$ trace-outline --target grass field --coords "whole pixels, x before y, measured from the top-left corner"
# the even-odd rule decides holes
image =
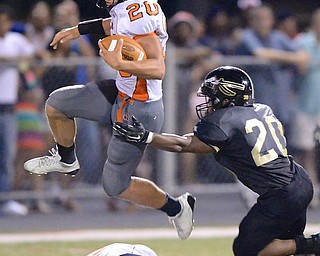
[[[124,241],[127,243],[140,243],[148,246],[157,252],[158,256],[229,256],[233,255],[231,250],[232,244],[232,238],[212,238],[208,239],[190,239],[182,241],[176,239],[146,240]],[[114,242],[115,241],[106,241],[84,242],[80,241],[78,242],[65,242],[43,243],[31,243],[9,244],[1,244],[0,249],[0,256],[79,256],[85,256],[90,252]]]

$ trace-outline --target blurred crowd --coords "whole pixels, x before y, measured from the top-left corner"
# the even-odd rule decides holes
[[[23,21],[15,20],[14,8],[0,4],[0,195],[15,191],[31,190],[37,192],[39,196],[31,200],[11,200],[1,197],[0,214],[25,215],[32,211],[50,213],[53,207],[63,207],[67,210],[74,211],[80,210],[76,201],[63,193],[63,189],[70,189],[77,182],[96,184],[100,182],[102,166],[106,158],[106,147],[111,129],[90,121],[78,120],[77,152],[81,166],[81,172],[75,178],[53,174],[42,176],[31,175],[23,170],[23,163],[27,160],[44,154],[54,145],[44,115],[44,101],[53,90],[73,84],[83,84],[94,79],[114,78],[116,73],[101,61],[89,62],[91,58],[98,57],[96,42],[97,37],[83,36],[53,51],[49,45],[55,33],[63,28],[77,25],[80,20],[80,11],[74,0],[64,0],[52,7],[44,1],[36,2]],[[231,16],[223,6],[214,6],[203,19],[185,11],[179,11],[167,20],[170,46],[174,51],[176,58],[176,90],[179,98],[177,103],[178,133],[183,134],[191,131],[197,120],[194,107],[197,101],[196,92],[203,78],[208,71],[220,65],[235,65],[246,70],[254,80],[256,101],[270,105],[283,124],[288,143],[289,153],[310,172],[315,186],[315,196],[311,207],[319,207],[319,175],[320,120],[320,105],[316,102],[320,91],[320,9],[311,14],[308,22],[300,23],[298,14],[285,10],[275,10],[259,1],[239,1],[239,16]],[[233,175],[226,175],[221,166],[204,156],[180,155],[178,179],[180,184],[234,182]],[[150,148],[138,169],[137,174],[151,179],[155,177],[155,153]],[[107,203],[108,210],[118,210],[117,202],[110,199]],[[55,195],[54,200],[41,195],[41,193]],[[72,57],[86,57],[80,61]],[[130,211],[135,210],[133,206],[127,205]]]

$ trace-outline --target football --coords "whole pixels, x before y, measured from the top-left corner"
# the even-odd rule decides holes
[[[141,45],[135,40],[127,36],[119,35],[112,35],[101,39],[101,42],[108,51],[113,51],[116,47],[118,40],[123,39],[122,55],[122,59],[124,60],[133,61],[139,61],[147,59],[146,53],[145,52]]]

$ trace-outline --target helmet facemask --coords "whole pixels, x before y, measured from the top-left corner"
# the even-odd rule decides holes
[[[211,100],[208,96],[202,95],[203,96],[198,95],[198,97],[203,97],[205,98],[205,102],[200,104],[196,105],[196,112],[199,119],[201,119],[208,114],[213,111],[212,105],[212,101]]]
[[[97,0],[96,5],[98,8],[105,9],[109,11],[116,5],[122,2],[124,1],[122,0],[113,0],[113,3],[109,5],[106,4],[105,0]]]
[[[217,92],[217,87],[213,83],[209,81],[205,81],[200,87],[197,93],[198,98],[199,97],[203,97],[204,99],[204,103],[199,103],[201,104],[196,105],[196,109],[197,115],[199,119],[203,118],[206,115],[215,110],[216,107],[219,106],[220,102],[219,97],[218,99],[215,95]]]
[[[96,7],[100,8],[101,9],[107,9],[107,6],[105,1],[103,0],[98,0],[96,3]]]

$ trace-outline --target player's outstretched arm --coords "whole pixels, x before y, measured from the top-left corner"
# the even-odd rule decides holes
[[[49,44],[54,48],[52,49],[57,49],[58,45],[69,41],[74,40],[80,37],[80,35],[89,34],[96,34],[109,35],[110,33],[110,24],[111,20],[112,19],[109,18],[105,19],[97,19],[85,21],[80,22],[77,26],[75,26],[63,29],[56,34],[55,35],[51,43]]]
[[[117,133],[116,136],[123,140],[130,142],[139,143],[146,143],[152,145],[152,146],[166,151],[182,153],[182,152],[199,153],[215,153],[214,149],[201,141],[192,133],[182,136],[174,134],[170,134],[162,133],[163,134],[154,133],[146,129],[141,122],[139,122],[134,116],[132,117],[133,125],[116,122],[114,123],[113,128]]]

